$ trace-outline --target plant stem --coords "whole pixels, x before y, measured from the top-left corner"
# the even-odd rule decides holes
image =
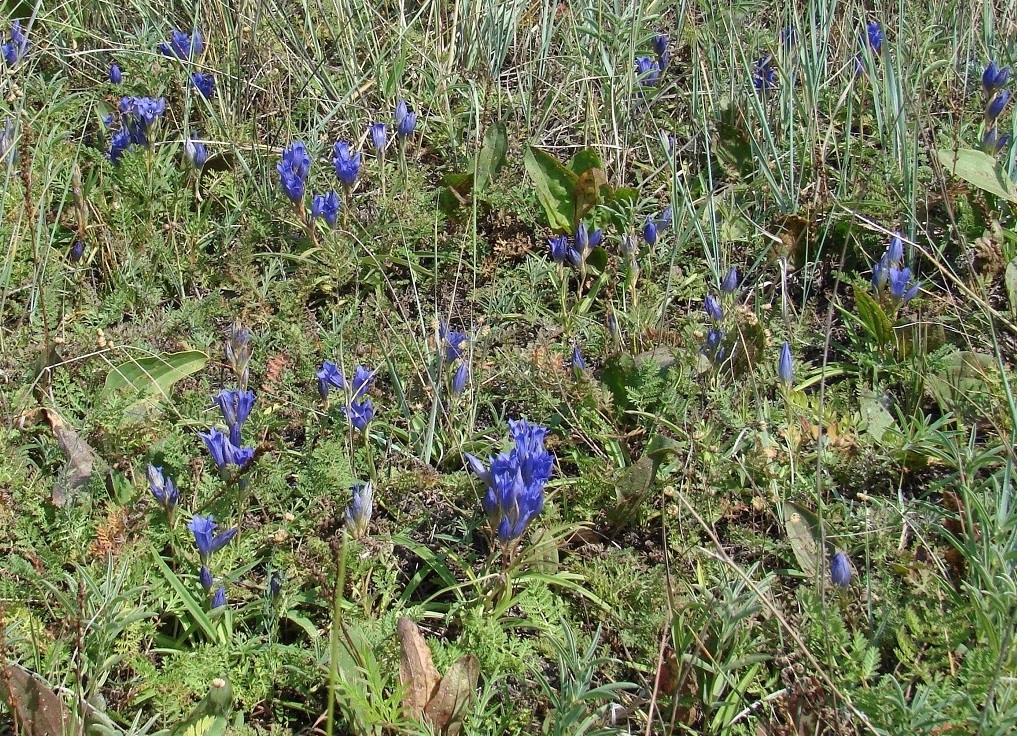
[[[343,596],[345,581],[346,557],[346,538],[344,529],[338,543],[337,568],[333,598],[333,606],[330,639],[329,680],[326,729],[326,736],[333,736],[339,663],[340,636]]]

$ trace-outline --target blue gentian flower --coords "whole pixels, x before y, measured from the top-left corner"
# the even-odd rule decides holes
[[[361,152],[351,153],[349,142],[339,141],[334,146],[333,163],[337,179],[347,189],[352,188],[358,175],[361,163]]]
[[[303,142],[298,141],[283,149],[281,160],[276,166],[280,177],[280,184],[286,196],[295,203],[303,200],[307,177],[308,177],[311,163],[311,158]]]
[[[513,543],[521,537],[529,524],[542,510],[544,503],[544,487],[552,474],[553,458],[544,447],[544,439],[548,431],[546,427],[520,420],[508,422],[514,446],[511,451],[489,459],[489,469],[477,458],[467,453],[466,457],[471,469],[488,486],[483,501],[483,508],[491,528],[502,545]]]
[[[147,145],[147,139],[146,134],[156,122],[165,113],[165,98],[131,97],[123,97],[119,104],[120,113],[125,117],[133,143],[140,145]]]
[[[772,89],[776,86],[777,78],[777,70],[773,65],[771,56],[759,57],[754,63],[752,71],[752,83],[756,90],[765,92]]]
[[[990,97],[1003,88],[1010,77],[1010,67],[998,68],[995,61],[993,59],[985,69],[982,76],[982,87],[986,96]]]
[[[465,361],[461,361],[453,377],[452,386],[452,390],[453,394],[458,395],[462,393],[468,383],[469,377],[469,365]]]
[[[832,560],[830,569],[832,582],[839,587],[846,588],[850,585],[851,577],[851,566],[846,554],[841,551],[837,551]]]
[[[147,471],[150,491],[157,502],[167,515],[171,515],[179,503],[179,492],[170,478],[164,476],[162,468],[149,464]]]
[[[324,361],[321,368],[316,374],[318,381],[319,394],[323,400],[327,399],[330,387],[345,389],[345,381],[343,376],[336,365],[329,361]]]
[[[29,44],[27,38],[23,31],[19,20],[14,20],[11,29],[11,39],[8,43],[4,43],[0,49],[7,64],[12,67],[26,55]]]
[[[230,437],[213,427],[208,433],[198,432],[199,437],[203,440],[210,454],[218,469],[222,470],[229,465],[234,465],[240,468],[244,467],[253,459],[254,447],[241,447],[231,441]]]
[[[158,50],[162,55],[183,60],[190,60],[200,56],[203,49],[203,37],[196,27],[191,34],[176,29],[172,30],[171,40],[169,46],[164,43],[159,45]]]
[[[993,127],[997,119],[1004,110],[1010,100],[1011,94],[1009,90],[1004,89],[997,93],[988,104],[985,111],[985,123],[986,127]]]
[[[365,484],[355,484],[352,488],[352,500],[349,506],[345,509],[344,516],[346,528],[350,531],[352,538],[360,539],[367,535],[373,509],[373,485],[369,482]]]
[[[578,345],[573,346],[571,357],[571,367],[575,373],[580,374],[588,368],[588,366],[582,354]]]
[[[283,582],[283,574],[277,570],[270,575],[268,583],[268,593],[271,598],[277,598],[281,593]]]
[[[712,355],[716,355],[717,351],[721,344],[723,337],[723,331],[719,328],[714,326],[710,328],[707,334],[704,347],[706,352]]]
[[[656,225],[659,230],[665,229],[671,225],[673,217],[672,210],[672,206],[668,205],[664,210],[656,221]]]
[[[315,195],[312,201],[312,207],[311,211],[312,217],[322,217],[332,228],[336,225],[338,218],[340,206],[340,201],[338,195],[333,190],[327,193]]]
[[[793,379],[793,362],[789,342],[785,341],[782,346],[779,359],[778,368],[778,376],[783,383],[789,385]]]
[[[704,309],[709,317],[717,323],[723,319],[723,311],[719,301],[714,295],[710,294],[704,298]]]
[[[889,292],[894,299],[906,303],[915,297],[918,293],[920,284],[916,283],[909,288],[911,277],[910,269],[906,267],[900,268],[890,267],[888,273]]]
[[[882,256],[882,258],[874,266],[871,282],[876,292],[881,292],[886,283],[890,266],[889,257],[889,251]]]
[[[900,264],[904,256],[904,248],[902,238],[899,233],[895,233],[892,237],[887,252],[887,259],[890,264],[896,266]]]
[[[739,283],[739,274],[736,267],[731,267],[727,272],[720,286],[722,292],[732,294],[738,287]]]
[[[189,135],[185,140],[184,145],[185,154],[191,165],[200,170],[207,160],[208,156],[206,146],[201,142],[193,137],[193,135]]]
[[[194,536],[196,548],[203,564],[206,564],[210,556],[222,548],[237,535],[238,529],[234,528],[217,533],[218,525],[214,520],[213,516],[194,515],[187,526]]]
[[[194,72],[191,76],[191,83],[204,99],[211,99],[215,91],[215,80],[213,75],[199,72]]]
[[[214,609],[220,608],[226,606],[227,602],[226,590],[224,586],[220,586],[212,597],[211,608]]]
[[[121,155],[132,145],[131,137],[127,130],[122,129],[114,133],[111,139],[110,151],[105,156],[115,165],[119,165]]]
[[[884,34],[880,25],[877,21],[870,21],[866,27],[866,39],[870,48],[875,55],[880,55],[884,39]]]
[[[369,129],[374,149],[380,153],[384,151],[387,145],[387,126],[383,123],[379,122],[371,125]]]
[[[116,63],[112,63],[109,69],[108,77],[110,82],[115,85],[122,83],[122,71]]]
[[[343,407],[343,412],[354,428],[361,432],[365,431],[368,424],[374,417],[374,408],[370,399],[365,398],[361,401],[351,401],[348,406]]]
[[[648,245],[653,246],[655,245],[658,239],[658,233],[656,223],[651,219],[647,219],[642,229],[642,236]]]
[[[199,573],[199,581],[203,589],[207,592],[211,591],[214,584],[214,579],[211,570],[206,565],[202,564]]]
[[[359,364],[355,369],[352,381],[352,397],[356,398],[366,391],[369,387],[372,380],[376,372],[369,369]]]
[[[983,151],[991,156],[996,156],[1006,151],[1009,147],[1011,137],[1008,133],[999,137],[995,125],[984,132],[980,146]]]
[[[249,417],[256,399],[255,394],[251,390],[223,389],[215,398],[215,403],[219,406],[229,430],[229,440],[236,448],[241,445],[240,435],[242,426]]]
[[[449,362],[463,358],[469,343],[469,338],[466,333],[449,329],[447,325],[442,323],[440,327],[440,336],[444,345],[444,359]]]
[[[670,57],[670,53],[668,47],[668,37],[664,34],[658,34],[653,37],[652,41],[653,49],[657,55],[658,65],[661,70],[665,70],[668,65]]]
[[[568,236],[562,234],[550,238],[549,243],[552,260],[557,263],[564,263],[569,257],[569,252],[571,248],[570,240]]]
[[[405,100],[399,100],[395,109],[396,129],[397,134],[400,138],[404,139],[413,134],[416,125],[417,117],[415,113],[409,111]]]
[[[588,229],[585,222],[581,222],[578,227],[574,237],[574,249],[578,255],[579,262],[585,261],[592,249],[600,245],[603,237],[601,229],[597,229],[591,232]]]
[[[69,259],[72,263],[77,263],[83,256],[85,248],[85,243],[80,239],[75,239],[70,250]]]
[[[658,82],[659,78],[660,68],[658,62],[647,56],[636,57],[636,71],[640,86],[653,86]]]

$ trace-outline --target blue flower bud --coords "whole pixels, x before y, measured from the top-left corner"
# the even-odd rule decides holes
[[[739,282],[739,276],[737,268],[733,267],[729,269],[721,283],[721,291],[725,293],[733,293],[738,288]]]
[[[352,488],[352,500],[344,513],[345,525],[355,539],[363,538],[367,533],[373,510],[373,485],[369,482],[363,485],[355,484]]]
[[[832,560],[830,569],[832,582],[839,587],[846,588],[850,585],[851,577],[851,568],[850,563],[846,555],[841,551],[837,551]]]
[[[203,564],[207,561],[210,556],[222,548],[237,535],[238,529],[234,528],[217,533],[218,524],[214,522],[214,517],[210,515],[206,516],[194,515],[187,526],[194,536],[195,545]]]
[[[227,600],[225,587],[220,586],[216,591],[212,599],[211,606],[212,610],[226,606]]]
[[[985,123],[986,127],[993,127],[998,117],[1002,114],[1008,103],[1011,95],[1010,91],[1004,89],[997,93],[991,100],[987,106],[985,112]]]
[[[990,97],[1005,86],[1010,76],[1010,68],[1006,67],[999,69],[993,59],[989,64],[984,71],[982,77],[982,84],[983,90],[986,96]]]
[[[199,581],[202,587],[206,592],[211,591],[214,584],[213,576],[209,568],[203,564],[200,569],[199,576]]]
[[[785,341],[782,346],[779,359],[778,368],[778,374],[780,379],[784,384],[789,385],[793,379],[793,365],[791,351],[789,342]]]
[[[897,266],[903,260],[904,252],[903,242],[899,233],[895,233],[892,238],[887,251],[887,258],[890,265]]]
[[[723,311],[718,300],[714,295],[710,294],[705,297],[704,302],[704,309],[709,317],[714,321],[719,323],[723,318]]]
[[[397,135],[403,140],[413,134],[416,124],[417,118],[416,113],[409,111],[405,100],[400,100],[397,104],[395,114]]]
[[[564,235],[552,236],[548,241],[552,260],[557,263],[563,263],[568,257],[568,252],[570,248],[570,242],[568,236]]]
[[[76,239],[73,243],[69,255],[69,259],[71,263],[77,263],[82,258],[85,248],[85,244],[81,239]]]
[[[202,168],[208,157],[207,149],[203,143],[195,139],[190,135],[185,139],[184,146],[185,154],[191,165],[198,169]]]
[[[122,73],[120,68],[116,63],[112,63],[110,67],[108,76],[109,80],[112,84],[119,85],[122,81]]]
[[[997,156],[1001,153],[1005,152],[1009,147],[1011,135],[1005,134],[999,137],[996,127],[994,126],[985,131],[982,138],[980,146],[983,151],[991,156]]]
[[[453,394],[458,395],[462,393],[466,386],[469,378],[469,366],[465,361],[461,361],[453,377],[452,388]]]
[[[12,67],[18,63],[26,54],[29,44],[28,40],[21,27],[20,21],[14,20],[11,30],[11,40],[0,47],[0,51],[6,63]]]
[[[881,53],[884,38],[884,34],[879,23],[875,21],[867,23],[866,30],[867,41],[873,53],[877,55]]]
[[[370,133],[373,145],[375,150],[380,153],[384,151],[387,145],[387,128],[385,124],[379,122],[370,126]]]
[[[588,366],[582,354],[578,345],[573,347],[571,358],[571,366],[574,372],[579,375],[588,368]]]
[[[645,223],[642,229],[642,236],[648,245],[653,246],[656,244],[658,237],[658,232],[657,227],[653,220],[648,219]]]

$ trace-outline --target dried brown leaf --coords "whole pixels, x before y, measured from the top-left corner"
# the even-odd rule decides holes
[[[441,680],[440,676],[433,663],[430,650],[417,625],[409,617],[401,617],[398,622],[398,633],[401,645],[400,668],[400,681],[405,689],[405,703],[408,716],[419,720],[423,714],[425,707],[435,694]]]

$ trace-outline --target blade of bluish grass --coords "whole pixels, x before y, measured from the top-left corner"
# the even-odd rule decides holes
[[[217,634],[216,629],[210,618],[198,601],[194,599],[190,592],[173,571],[169,567],[158,552],[153,549],[152,556],[166,580],[174,590],[195,624],[200,628],[209,641],[217,641]],[[185,635],[191,633],[187,631]]]

